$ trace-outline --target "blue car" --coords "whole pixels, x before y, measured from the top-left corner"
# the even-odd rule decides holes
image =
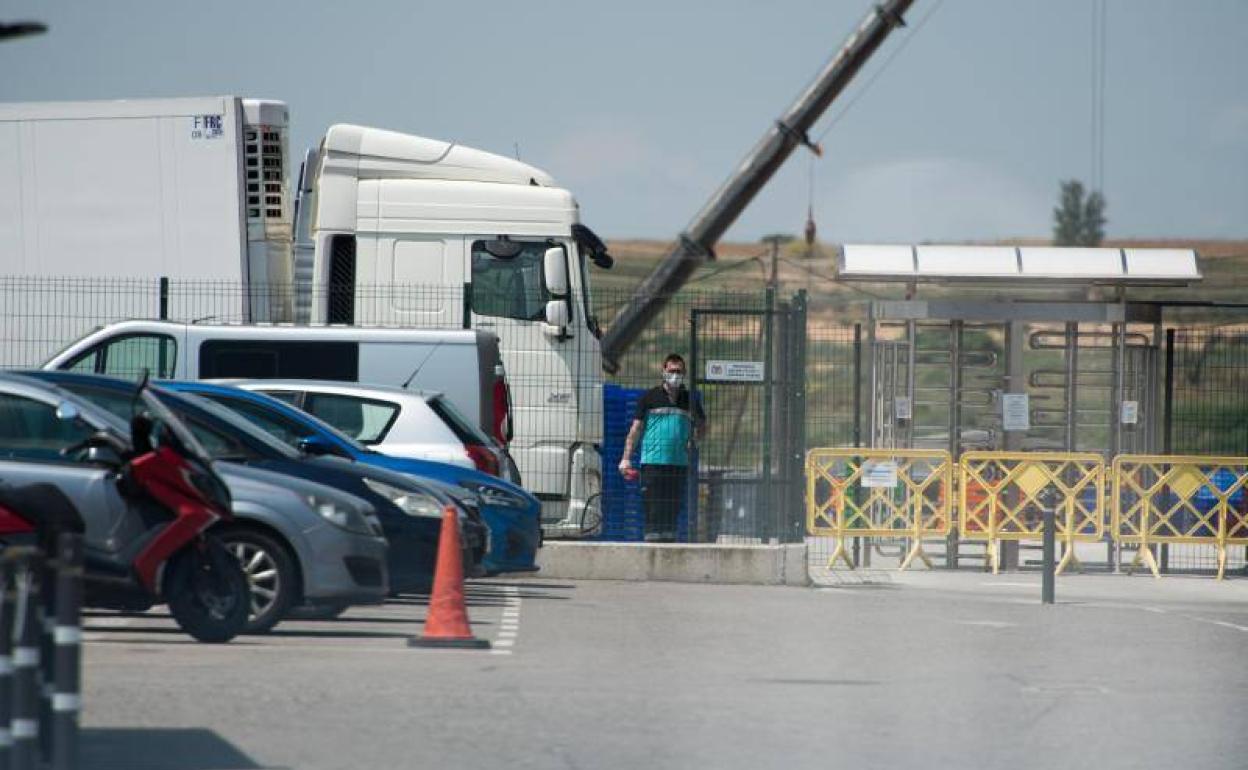
[[[333,457],[313,457],[297,452],[225,407],[190,393],[175,393],[160,385],[151,391],[186,424],[215,460],[245,465],[318,482],[363,498],[374,506],[388,544],[387,563],[392,592],[426,591],[432,583],[444,506],[453,504],[458,508],[466,572],[480,565],[486,546],[486,527],[477,515],[475,495],[437,482]],[[128,421],[134,406],[135,383],[110,377],[55,371],[23,372],[28,377],[54,384]],[[294,586],[294,578],[283,582]]]
[[[536,571],[535,558],[541,544],[540,501],[515,484],[475,470],[440,462],[394,457],[371,450],[314,416],[270,396],[225,385],[195,381],[161,382],[162,387],[207,398],[236,412],[277,439],[306,453],[333,455],[389,470],[459,486],[477,493],[482,518],[489,530],[489,542],[482,564],[487,574]]]

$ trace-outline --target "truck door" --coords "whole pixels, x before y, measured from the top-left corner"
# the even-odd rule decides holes
[[[559,299],[547,284],[543,269],[548,249],[559,247],[571,266],[570,245],[565,241],[545,238],[509,239],[482,237],[468,240],[468,261],[471,278],[469,295],[471,326],[494,332],[499,337],[503,360],[511,387],[514,430],[512,451],[526,486],[538,495],[563,497],[567,496],[571,449],[577,435],[576,344],[584,328],[576,302],[562,301],[567,317],[558,327],[547,322],[552,301]]]

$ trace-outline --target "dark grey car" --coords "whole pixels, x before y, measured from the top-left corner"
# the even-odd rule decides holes
[[[351,604],[381,602],[389,590],[386,566],[387,545],[371,504],[355,496],[314,482],[252,468],[214,462],[214,467],[231,491],[235,519],[212,530],[240,559],[252,586],[252,612],[247,631],[266,632],[293,606],[306,604],[338,610]],[[108,431],[129,442],[129,429],[118,418],[55,386],[14,375],[0,374],[0,480],[16,485],[41,481],[56,484],[79,508],[86,522],[87,551],[113,552],[123,546],[121,525],[127,518],[128,502],[118,489],[115,465],[83,457],[65,458],[59,452],[98,430]],[[59,413],[75,415],[69,420],[58,417],[58,406],[68,403],[75,407]]]

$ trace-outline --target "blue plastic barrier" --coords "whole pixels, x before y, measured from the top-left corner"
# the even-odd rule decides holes
[[[606,541],[636,542],[644,539],[644,515],[639,481],[626,481],[618,471],[625,441],[636,412],[637,404],[646,389],[626,388],[607,383],[603,389],[604,410],[603,442],[601,452],[603,466],[602,511],[603,522],[600,539]],[[688,541],[687,499],[681,509],[676,524],[677,540]],[[632,461],[637,465],[637,456]]]

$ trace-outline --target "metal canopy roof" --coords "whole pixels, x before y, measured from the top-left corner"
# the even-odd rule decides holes
[[[987,281],[1020,280],[1037,283],[1068,282],[1090,282],[1102,284],[1183,285],[1202,279],[1195,250],[1177,249],[1142,249],[954,246],[940,245],[868,245],[846,244],[839,249],[837,257],[838,276],[846,280],[893,281]]]

